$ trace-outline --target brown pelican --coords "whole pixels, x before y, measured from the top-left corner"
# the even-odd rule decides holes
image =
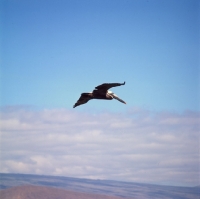
[[[74,109],[77,106],[87,103],[89,100],[93,99],[97,99],[112,100],[113,98],[116,99],[121,102],[125,104],[127,103],[125,102],[112,92],[113,91],[107,90],[113,87],[124,85],[125,85],[125,81],[124,83],[105,83],[100,85],[94,88],[96,89],[89,93],[82,93],[80,97],[73,107]]]

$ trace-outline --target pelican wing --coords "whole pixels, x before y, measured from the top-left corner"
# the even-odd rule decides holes
[[[73,108],[76,108],[74,107],[87,103],[90,99],[91,101],[92,97],[91,93],[82,93],[80,97],[76,103],[74,104]]]
[[[100,85],[94,88],[100,90],[105,90],[106,91],[111,88],[114,87],[118,86],[125,85],[125,81],[124,83],[105,83]]]

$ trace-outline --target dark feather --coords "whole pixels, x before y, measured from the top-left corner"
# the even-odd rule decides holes
[[[100,90],[105,90],[106,91],[111,88],[113,87],[120,86],[125,84],[125,82],[123,83],[105,83],[100,85],[94,88]]]
[[[87,103],[88,101],[92,99],[92,94],[90,93],[82,93],[80,97],[73,107],[74,108],[77,106]]]

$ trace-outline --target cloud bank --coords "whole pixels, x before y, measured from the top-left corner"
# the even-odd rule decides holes
[[[57,175],[72,177],[96,179],[103,179],[149,183],[172,185],[194,186],[199,184],[199,131],[200,113],[189,111],[180,114],[169,112],[155,112],[138,108],[134,108],[122,113],[107,112],[95,113],[87,113],[64,109],[34,110],[23,107],[5,107],[1,109],[1,128],[0,141],[1,145],[0,162],[0,172],[9,173],[29,173],[34,174]]]

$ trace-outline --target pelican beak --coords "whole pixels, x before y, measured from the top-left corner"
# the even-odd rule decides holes
[[[119,101],[125,104],[127,103],[118,97],[119,96],[113,95],[113,99],[114,98]]]

